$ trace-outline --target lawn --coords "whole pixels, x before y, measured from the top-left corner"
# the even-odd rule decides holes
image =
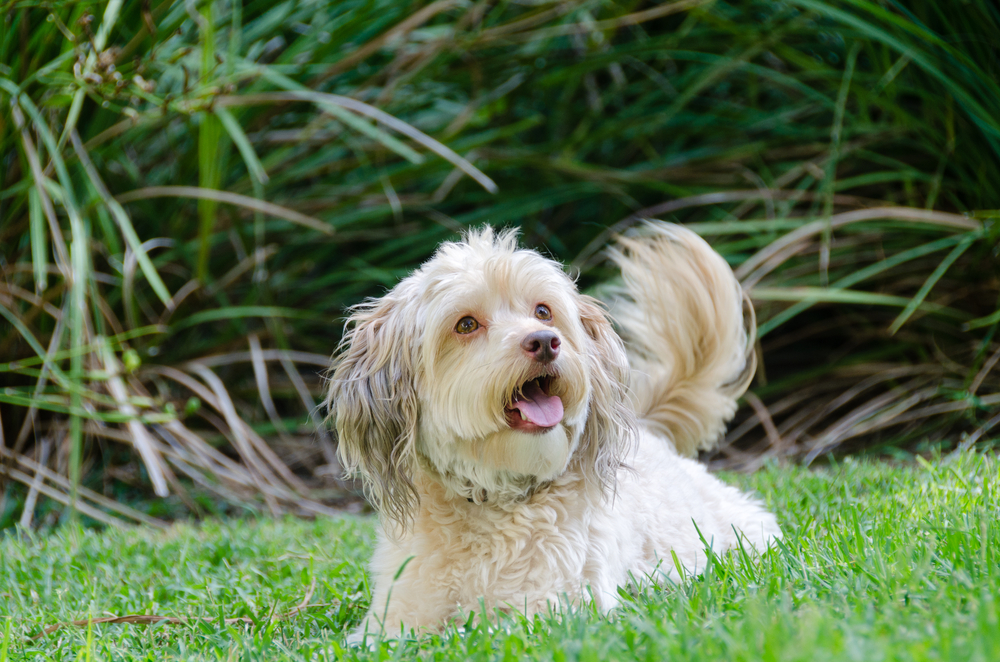
[[[349,514],[337,519],[228,520],[176,525],[165,531],[142,528],[103,531],[63,528],[43,533],[10,533],[0,541],[0,628],[3,632],[0,661],[19,659],[456,659],[604,660],[608,659],[805,660],[1000,660],[1000,463],[995,456],[968,453],[899,464],[853,459],[820,468],[767,466],[753,475],[727,475],[727,480],[757,491],[776,512],[787,535],[781,548],[759,560],[720,557],[705,575],[668,587],[623,590],[624,606],[605,616],[586,609],[532,619],[509,617],[490,629],[480,624],[414,640],[384,642],[375,650],[344,648],[344,633],[361,619],[369,594],[363,570],[373,537],[374,519]],[[34,640],[43,628],[62,621],[148,613],[189,619],[183,624],[69,626]]]

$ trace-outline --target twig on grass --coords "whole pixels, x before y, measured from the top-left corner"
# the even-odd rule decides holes
[[[171,624],[183,624],[200,621],[208,623],[218,622],[219,618],[207,616],[187,618],[145,614],[132,614],[132,615],[91,618],[59,623],[45,627],[40,633],[30,638],[34,640],[38,640],[58,630],[68,626],[79,627],[88,627],[94,624],[108,623],[113,624],[125,624],[148,625],[164,622]],[[268,622],[280,621],[295,617],[307,609],[340,605],[340,601],[325,603],[306,604],[305,600],[300,604],[284,613],[275,615],[269,618]],[[250,625],[255,625],[261,621],[246,616],[226,618],[222,621],[227,625],[242,623]],[[307,595],[307,599],[311,596],[315,581]]]
[[[66,626],[83,627],[88,627],[94,624],[104,623],[149,625],[161,622],[166,622],[172,624],[185,624],[190,621],[219,622],[216,617],[196,617],[190,618],[143,614],[83,619],[59,623],[45,627],[40,633],[31,638],[37,640]],[[283,620],[296,616],[301,612],[311,608],[339,605],[339,601],[324,603],[309,604],[316,589],[316,579],[313,577],[303,599],[294,607],[285,612],[271,616],[268,620],[270,622]],[[246,623],[252,625],[259,623],[259,619],[243,616],[222,619],[225,624]]]

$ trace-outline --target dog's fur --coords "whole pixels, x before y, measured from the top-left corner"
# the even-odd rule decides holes
[[[375,580],[371,610],[357,634],[431,628],[480,607],[533,613],[561,603],[592,598],[603,611],[618,604],[617,587],[635,578],[677,576],[672,554],[688,572],[705,568],[707,542],[716,553],[743,542],[761,552],[781,534],[774,517],[758,502],[718,480],[688,456],[717,442],[755,368],[741,290],[726,262],[695,234],[676,225],[649,223],[640,237],[620,240],[610,254],[622,271],[622,283],[606,288],[620,337],[597,300],[581,294],[559,265],[530,250],[518,249],[514,231],[475,230],[459,243],[444,243],[434,257],[381,298],[355,307],[332,372],[327,405],[338,432],[340,458],[349,472],[361,475],[383,525],[371,567]],[[541,428],[514,403],[532,388],[530,379],[542,378],[548,409],[558,396],[564,410],[560,422]],[[554,360],[526,344],[529,335],[550,339]],[[480,324],[472,333],[459,333],[456,325],[468,316]]]

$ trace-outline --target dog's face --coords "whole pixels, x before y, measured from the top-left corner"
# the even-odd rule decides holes
[[[559,265],[529,250],[517,250],[514,232],[496,235],[489,228],[470,234],[464,242],[444,244],[434,257],[382,298],[363,305],[355,311],[331,380],[328,404],[336,422],[344,467],[361,472],[378,507],[391,518],[404,521],[413,500],[410,475],[419,468],[460,496],[478,501],[518,499],[538,484],[562,475],[576,458],[584,474],[604,483],[612,481],[620,448],[632,426],[623,399],[628,362],[621,344],[597,303],[580,293]]]
[[[417,396],[420,406],[418,451],[453,488],[475,487],[468,498],[499,498],[498,492],[523,489],[518,483],[519,476],[545,481],[561,474],[579,443],[586,421],[592,390],[588,356],[593,342],[582,323],[579,296],[572,282],[556,264],[531,251],[497,251],[490,241],[444,247],[419,273],[426,317],[417,380]]]

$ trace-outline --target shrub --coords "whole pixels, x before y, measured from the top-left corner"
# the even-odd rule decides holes
[[[748,467],[766,456],[814,458],[832,451],[987,440],[1000,394],[992,369],[1000,355],[993,337],[1000,317],[994,241],[1000,164],[999,10],[989,0],[949,3],[846,0],[496,3],[299,0],[49,4],[17,0],[4,3],[0,47],[0,251],[4,276],[0,289],[0,397],[5,475],[106,520],[109,508],[129,515],[122,485],[176,494],[197,511],[205,491],[249,507],[317,514],[345,493],[331,440],[315,407],[322,388],[320,373],[339,337],[344,307],[378,294],[464,227],[484,223],[520,225],[525,242],[573,266],[586,288],[612,276],[599,251],[609,238],[648,216],[683,222],[708,237],[733,265],[757,307],[763,371],[717,460]],[[0,519],[33,512],[21,502],[32,492],[8,487]]]

